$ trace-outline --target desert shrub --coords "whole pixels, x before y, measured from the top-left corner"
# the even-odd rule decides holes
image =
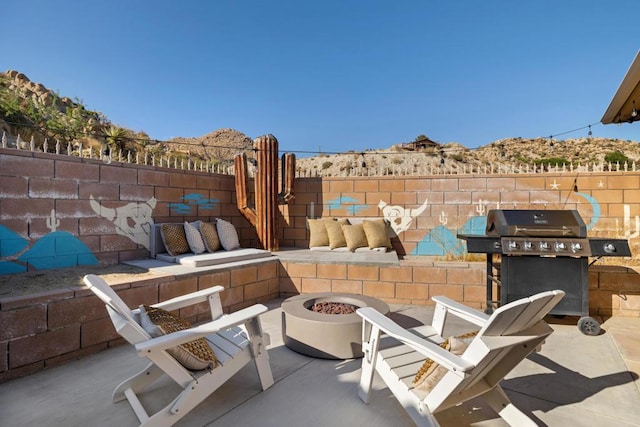
[[[629,158],[623,153],[621,151],[617,150],[618,151],[611,152],[605,155],[604,159],[606,162],[613,163],[618,163],[622,164],[626,162],[628,163],[629,162]]]
[[[330,168],[333,164],[333,162],[327,161],[328,162],[323,162],[322,167],[323,170]]]

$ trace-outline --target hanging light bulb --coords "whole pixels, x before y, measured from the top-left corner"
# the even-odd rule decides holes
[[[631,118],[632,117],[634,118],[638,116],[638,112],[635,106],[635,100],[631,101],[633,102],[633,109],[631,114]]]

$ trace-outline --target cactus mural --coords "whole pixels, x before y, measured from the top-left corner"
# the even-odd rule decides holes
[[[247,157],[245,153],[236,155],[234,159],[235,171],[235,181],[237,197],[237,206],[244,217],[256,228],[259,244],[264,249],[274,251],[279,249],[277,226],[278,204],[288,204],[294,197],[293,189],[295,177],[295,155],[290,153],[283,154],[281,164],[282,164],[281,191],[277,194],[278,184],[278,140],[271,134],[258,137],[254,141],[254,150],[256,154],[257,168],[254,178],[255,184],[255,207],[251,208],[248,201],[247,190],[248,177],[247,170]]]

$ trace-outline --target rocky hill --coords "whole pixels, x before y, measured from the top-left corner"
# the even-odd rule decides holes
[[[362,152],[352,152],[340,154],[323,154],[297,160],[297,168],[314,174],[326,176],[338,176],[348,174],[350,170],[390,170],[429,171],[471,169],[486,168],[506,168],[526,166],[546,167],[565,164],[581,165],[590,164],[636,162],[640,159],[640,144],[632,141],[602,138],[581,138],[561,140],[512,138],[505,138],[475,149],[471,149],[456,143],[438,144],[418,150],[406,150],[406,144],[393,145],[388,149],[369,150]]]
[[[19,134],[24,141],[33,138],[37,148],[42,148],[45,138],[84,147],[109,148],[124,151],[169,155],[230,164],[235,153],[252,148],[252,138],[237,130],[219,129],[200,137],[180,137],[165,141],[152,140],[145,132],[137,132],[114,125],[103,113],[86,109],[80,101],[60,96],[40,83],[32,82],[22,72],[11,70],[0,74],[0,131],[15,136]],[[640,160],[640,146],[637,142],[600,138],[582,138],[561,140],[513,138],[507,138],[473,149],[454,143],[439,144],[432,141],[418,149],[412,144],[390,144],[389,148],[337,154],[322,154],[297,159],[297,170],[327,176],[343,175],[354,169],[422,171],[427,170],[493,167],[541,164],[542,165],[569,163],[575,164],[634,161]]]
[[[11,136],[20,135],[25,145],[33,138],[36,148],[41,149],[46,139],[63,143],[72,143],[76,146],[102,148],[106,145],[113,149],[133,152],[171,155],[179,157],[188,157],[193,160],[228,161],[238,152],[252,147],[252,139],[239,131],[231,129],[220,129],[196,138],[180,137],[160,142],[152,139],[144,132],[130,130],[113,124],[104,114],[86,109],[80,101],[60,96],[41,83],[33,82],[24,74],[14,70],[0,73],[0,135],[4,132]],[[49,144],[51,150],[54,144]]]

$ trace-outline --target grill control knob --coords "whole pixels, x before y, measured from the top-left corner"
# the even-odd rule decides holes
[[[567,250],[567,247],[565,243],[563,242],[557,242],[555,245],[556,252],[557,251],[563,251]]]
[[[575,242],[571,244],[571,249],[574,253],[582,251],[583,248],[580,242]]]
[[[539,245],[540,250],[549,250],[549,243],[545,241],[541,241]]]
[[[515,250],[519,248],[518,242],[514,241],[509,241],[509,242],[508,246],[509,250]]]
[[[529,251],[534,249],[534,246],[532,242],[530,241],[525,241],[524,244],[524,250],[528,250]]]

